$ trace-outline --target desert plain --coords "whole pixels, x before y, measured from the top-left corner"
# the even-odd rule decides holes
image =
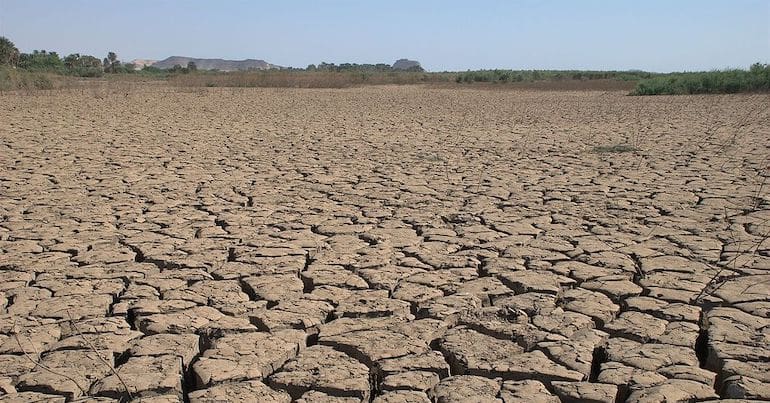
[[[161,85],[139,84],[0,95],[0,402],[207,402],[230,401],[279,402],[686,402],[725,399],[770,399],[770,131],[767,95],[631,97],[620,91],[552,91],[392,86],[339,89],[180,89]]]

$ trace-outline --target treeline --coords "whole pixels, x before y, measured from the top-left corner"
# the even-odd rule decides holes
[[[75,53],[62,57],[55,51],[35,50],[31,53],[21,53],[11,41],[4,37],[0,37],[0,65],[8,66],[22,69],[32,72],[44,72],[82,77],[100,77],[104,73],[122,73],[133,72],[136,67],[132,64],[123,64],[114,52],[108,52],[107,56],[101,60],[94,56]]]
[[[558,81],[615,80],[637,82],[630,95],[656,95],[709,94],[755,92],[770,92],[770,64],[755,63],[747,70],[740,69],[720,70],[706,72],[656,73],[640,71],[584,71],[562,70],[482,70],[457,73],[454,82],[463,84],[482,83],[501,84],[527,82]]]
[[[770,91],[770,64],[755,63],[747,70],[736,69],[705,72],[673,73],[662,75],[639,81],[631,95],[665,95],[698,94],[734,93],[751,92],[765,92]]]
[[[198,70],[193,61],[184,66],[177,65],[168,70],[146,65],[139,71],[134,64],[121,62],[115,52],[110,52],[101,60],[94,56],[75,53],[62,57],[54,51],[36,50],[31,53],[21,53],[9,39],[0,36],[0,89],[51,88],[59,76],[100,77],[106,74],[145,74],[169,80],[177,85],[190,86],[285,87],[338,88],[356,85],[389,84],[444,84],[452,81],[459,84],[489,83],[493,84],[540,83],[562,85],[588,82],[613,84],[628,83],[626,90],[636,83],[631,95],[740,93],[741,92],[770,92],[770,64],[754,63],[748,70],[736,69],[704,72],[668,73],[653,73],[640,71],[518,70],[484,70],[460,72],[427,73],[416,63],[405,70],[386,64],[328,63],[312,64],[304,68],[289,68],[269,71],[229,72],[208,71],[192,74]]]
[[[21,53],[15,67],[30,71],[41,72],[46,72],[83,77],[100,77],[104,72],[105,68],[101,60],[93,56],[88,55],[72,54],[62,58],[55,52],[49,52],[45,50],[35,50],[31,53]]]
[[[176,64],[172,67],[168,69],[163,69],[149,65],[144,66],[140,71],[144,73],[159,75],[167,75],[185,74],[192,73],[198,71],[196,63],[190,60],[185,67],[178,64]]]
[[[485,70],[469,71],[458,73],[455,79],[456,83],[514,83],[523,82],[546,81],[575,80],[587,80],[610,79],[628,81],[633,81],[652,77],[656,73],[652,73],[641,71],[590,71],[568,70],[508,70],[496,69],[494,70]]]

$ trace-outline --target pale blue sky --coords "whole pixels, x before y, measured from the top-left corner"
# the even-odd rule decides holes
[[[319,62],[391,63],[401,57],[417,59],[431,71],[491,68],[533,69],[639,69],[651,71],[695,70],[747,66],[756,61],[770,63],[770,0],[550,0],[463,0],[392,0],[380,1],[356,0],[221,1],[121,0],[0,0],[0,35],[9,37],[24,53],[36,49],[57,50],[61,55],[76,52],[102,56],[113,49],[123,61],[138,58],[160,59],[173,55],[235,59],[258,58],[275,64],[300,67]]]

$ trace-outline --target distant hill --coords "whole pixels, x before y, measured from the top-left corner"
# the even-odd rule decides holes
[[[151,66],[162,69],[168,69],[172,68],[176,65],[183,67],[187,66],[188,62],[194,62],[197,68],[201,70],[239,71],[240,70],[264,70],[276,68],[281,68],[281,66],[274,65],[262,60],[255,59],[237,60],[214,59],[194,58],[179,56],[174,56],[155,62]]]
[[[398,70],[420,70],[422,69],[419,62],[417,61],[406,59],[399,59],[393,64],[392,68]]]

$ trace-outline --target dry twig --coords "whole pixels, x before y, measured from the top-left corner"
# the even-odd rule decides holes
[[[36,360],[29,356],[22,344],[20,340],[18,332],[16,329],[16,320],[12,327],[12,333],[21,351],[26,358],[36,366],[32,369],[39,367],[52,374],[66,379],[72,382],[79,389],[82,394],[86,396],[88,395],[88,391],[84,390],[82,386],[72,377],[68,375],[55,371],[48,367],[44,365],[38,360]],[[34,345],[30,338],[30,343],[33,349],[35,349]],[[40,354],[36,351],[34,351],[36,355]]]
[[[133,397],[129,387],[112,364],[107,361],[96,348],[91,341],[86,338],[80,331],[77,326],[69,310],[66,311],[68,315],[70,324],[80,338],[87,344],[89,348],[97,357],[100,361],[106,365],[117,378],[120,382],[124,388],[129,400],[131,400]]]

